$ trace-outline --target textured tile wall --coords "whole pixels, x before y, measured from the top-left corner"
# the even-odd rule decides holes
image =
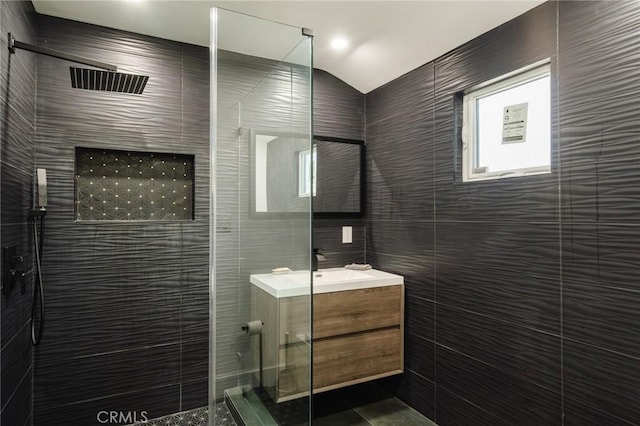
[[[640,5],[633,2],[591,2],[584,4],[559,2],[560,34],[558,79],[560,99],[560,156],[562,164],[561,190],[563,287],[564,386],[566,406],[571,407],[565,414],[566,424],[598,424],[637,423],[640,418],[640,406],[635,401],[640,400],[640,348],[637,337],[640,300],[640,263],[639,250],[640,224],[638,188],[640,150],[637,143],[640,132],[638,125],[640,82],[636,76],[636,58],[640,53],[640,37],[636,30],[640,22]]]
[[[117,65],[121,71],[150,75],[149,83],[141,96],[71,89],[67,62],[43,56],[37,56],[37,166],[48,169],[49,203],[44,261],[44,276],[47,301],[47,326],[41,346],[35,351],[35,425],[97,425],[96,415],[100,410],[147,411],[150,418],[206,405],[208,364],[209,118],[208,106],[209,62],[207,49],[50,17],[38,16],[38,44]],[[171,222],[101,223],[75,221],[74,150],[78,147],[185,154],[195,156],[194,221]]]
[[[640,396],[639,346],[634,334],[638,324],[638,246],[637,147],[638,83],[635,61],[640,51],[636,28],[640,23],[640,6],[631,2],[549,2],[366,95],[366,106],[370,204],[367,219],[367,260],[376,266],[407,276],[406,374],[386,382],[402,398],[441,425],[475,424],[568,425],[636,424],[640,416],[637,401]],[[459,138],[454,120],[456,92],[547,57],[551,58],[553,84],[556,89],[552,102],[552,175],[461,184]]]
[[[322,70],[314,70],[314,135],[321,136],[360,140],[364,140],[364,124],[365,96],[355,89],[334,76]],[[319,268],[338,267],[351,263],[364,263],[365,249],[365,219],[313,219],[313,247],[324,249],[326,261],[320,263]],[[342,244],[342,226],[352,226],[353,232],[353,244]]]
[[[30,424],[32,416],[32,384],[33,370],[30,337],[30,316],[33,279],[33,251],[27,214],[32,204],[32,180],[34,164],[35,138],[36,59],[33,54],[22,50],[10,56],[7,48],[0,49],[0,138],[1,142],[0,159],[0,200],[1,216],[0,239],[1,247],[17,245],[17,254],[25,257],[24,269],[27,274],[22,285],[17,285],[9,295],[0,295],[0,314],[1,335],[0,424],[21,426]],[[36,42],[36,18],[34,9],[30,1],[3,1],[0,5],[0,31],[4,40],[8,32],[12,32],[17,40],[29,43]]]
[[[433,64],[427,64],[368,94],[366,98],[366,122],[368,189],[366,260],[376,268],[405,276],[405,375],[387,380],[388,386],[402,399],[431,419],[435,419],[435,378],[434,263],[433,150],[433,93],[434,89]]]

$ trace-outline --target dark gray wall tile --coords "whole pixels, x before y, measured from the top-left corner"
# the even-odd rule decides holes
[[[435,349],[434,336],[426,338],[407,332],[405,335],[404,347],[405,353],[405,369],[415,373],[426,379],[435,383],[436,379],[435,362]]]
[[[2,211],[0,215],[3,224],[14,224],[27,223],[29,211],[32,209],[32,186],[33,172],[28,172],[7,163],[1,163],[0,178],[2,181],[2,186],[0,190],[0,201],[2,201]],[[23,238],[28,237],[24,234]]]
[[[401,115],[367,125],[367,179],[368,183],[367,214],[369,219],[385,219],[391,216],[397,220],[420,220],[427,221],[433,219],[433,144],[431,115],[427,108],[410,110]]]
[[[634,30],[640,20],[640,6],[633,2],[591,2],[584,4],[578,1],[559,2],[559,54],[562,59],[558,70],[561,101],[560,116],[562,124],[561,133],[561,152],[563,164],[570,166],[600,163],[612,161],[637,162],[640,152],[636,144],[629,144],[628,139],[638,137],[637,117],[640,106],[636,98],[640,91],[640,83],[634,75],[634,61],[640,36]]]
[[[185,382],[182,385],[182,390],[181,411],[208,406],[208,394],[209,384],[208,379],[199,380],[199,381]]]
[[[614,224],[593,225],[585,224],[568,223],[563,226],[562,240],[563,254],[563,275],[564,279],[591,284],[625,288],[631,290],[640,290],[637,278],[640,265],[640,259],[638,255],[640,248],[640,226],[634,225],[629,226]]]
[[[41,354],[46,357],[62,358],[94,354],[180,340],[181,286],[182,275],[180,267],[182,236],[179,227],[159,224],[99,224],[63,223],[52,221],[47,226],[46,242],[43,263],[48,312],[46,336],[42,343]],[[69,246],[69,239],[75,242]]]
[[[208,271],[203,271],[192,269],[187,266],[187,271],[183,273],[185,278],[185,282],[189,285],[183,285],[182,296],[182,309],[181,314],[182,340],[209,339],[209,302]]]
[[[640,292],[627,290],[622,288],[605,287],[574,282],[566,280],[563,286],[563,333],[565,337],[589,344],[606,348],[640,358],[640,343],[637,338],[637,331],[640,327],[640,313],[638,309],[640,305]]]
[[[367,224],[367,262],[372,264],[376,268],[403,276],[405,280],[405,290],[407,298],[416,296],[433,300],[434,267],[433,254],[433,223],[427,222],[401,221],[392,220],[388,221],[372,221]]]
[[[422,118],[426,121],[432,120],[429,113],[433,107],[433,91],[434,77],[433,73],[434,67],[433,63],[428,63],[366,94],[366,112],[367,138],[369,138],[369,127],[379,121],[391,118],[398,118],[415,111],[420,111],[424,114]]]
[[[434,224],[428,221],[410,221],[394,220],[390,218],[392,220],[370,222],[367,227],[368,234],[367,243],[367,250],[374,252],[399,256],[411,256],[415,255],[419,256],[427,262],[433,259]],[[430,275],[425,270],[425,275]]]
[[[560,396],[540,386],[479,361],[438,345],[436,351],[436,366],[438,385],[456,394],[492,414],[512,424],[527,425],[560,425],[562,421]]]
[[[391,255],[369,250],[367,252],[367,263],[371,264],[373,268],[404,276],[406,298],[408,299],[415,296],[430,300],[434,300],[434,282],[433,271],[430,266],[430,263],[425,262],[424,258],[419,255]]]
[[[1,351],[0,355],[2,376],[0,393],[2,409],[0,423],[19,426],[29,424],[32,416],[32,384],[33,372],[29,322],[33,277],[32,242],[28,225],[28,214],[32,204],[32,180],[34,161],[36,70],[35,55],[24,50],[11,55],[7,49],[1,49],[0,54],[0,137],[2,144],[0,151],[0,203],[2,207],[1,216],[0,240],[3,247],[16,245],[17,255],[25,257],[19,269],[27,274],[22,282],[17,285],[10,294],[1,293],[0,300]],[[30,1],[11,1],[0,4],[0,27],[5,38],[9,31],[19,41],[33,44],[36,40],[35,9]]]
[[[23,328],[14,333],[13,338],[4,345],[0,355],[2,364],[1,369],[1,376],[3,390],[1,394],[1,406],[4,407],[10,399],[16,397],[15,393],[19,390],[20,385],[22,381],[30,382],[32,363],[32,348],[30,338],[31,329],[29,324],[24,324]],[[24,395],[17,395],[17,397],[24,397]]]
[[[526,327],[538,329],[560,335],[560,281],[558,277],[546,278],[531,276],[523,272],[507,272],[481,268],[466,268],[462,264],[438,264],[437,285],[437,298],[438,302],[503,320],[520,324]]]
[[[5,425],[27,425],[32,413],[32,382],[31,384],[32,371],[30,370],[24,375],[23,379],[15,389],[11,390],[11,394],[6,405],[2,407],[2,411],[0,415],[0,422]],[[3,393],[6,391],[3,388]]]
[[[609,415],[595,407],[565,398],[564,401],[564,425],[569,426],[600,426],[598,425],[622,426],[637,425],[637,422],[631,422]]]
[[[21,53],[18,53],[10,55],[4,52],[0,55],[3,62],[1,66],[0,83],[2,90],[0,97],[3,102],[3,120],[15,118],[21,118],[32,125],[35,111],[35,54],[24,51],[17,51]],[[27,144],[23,147],[33,150],[34,146],[31,144]],[[7,136],[10,132],[7,132],[3,126],[3,136]]]
[[[444,154],[441,147],[449,141],[435,139],[439,156],[448,159],[437,160],[436,195],[435,204],[437,221],[516,222],[554,222],[558,220],[558,179],[556,174],[509,178],[490,181],[474,182],[461,182],[461,178],[454,182],[451,171],[455,168],[452,155]]]
[[[637,162],[630,155],[619,161],[607,162],[597,162],[574,165],[566,165],[563,169],[563,176],[561,189],[563,220],[576,223],[601,223],[640,224],[637,213],[640,208],[639,201],[635,190],[640,184],[640,178],[636,172]],[[624,136],[625,144],[631,139],[635,140],[636,136]],[[603,146],[609,144],[603,141]]]
[[[209,98],[209,50],[200,46],[182,44],[182,109],[184,114],[182,124],[182,142],[185,149],[190,150],[194,153],[204,154],[201,159],[208,170],[208,155],[209,147],[207,143],[201,143],[209,140],[210,103]],[[208,184],[208,178],[203,181]]]
[[[148,347],[135,350],[130,350],[85,356],[71,356],[67,359],[53,358],[39,352],[35,356],[36,397],[36,406],[38,410],[47,410],[64,405],[75,404],[81,401],[104,398],[124,393],[138,392],[138,390],[164,386],[169,383],[180,383],[180,342],[168,345]],[[46,424],[47,418],[36,416],[39,422]],[[137,408],[144,409],[142,404]]]
[[[188,340],[182,342],[181,351],[181,370],[181,382],[202,380],[206,378],[208,373],[209,355],[209,339],[208,338],[197,340]]]
[[[459,268],[501,272],[550,278],[558,277],[560,265],[560,250],[558,238],[559,226],[551,224],[514,224],[506,222],[498,224],[462,222],[460,223],[438,223],[436,230],[436,258],[438,266],[438,276],[441,275],[439,265],[453,265]],[[446,273],[455,273],[455,269],[447,269]]]
[[[587,405],[624,420],[635,423],[640,417],[640,407],[637,403],[640,397],[640,389],[638,385],[640,381],[640,372],[638,368],[638,358],[632,357],[565,339],[564,344],[564,389],[566,397],[582,402]]]
[[[143,415],[150,419],[161,417],[166,413],[176,413],[180,411],[180,385],[168,385],[166,386],[149,388],[93,400],[85,400],[75,403],[48,409],[36,404],[35,409],[36,414],[35,425],[58,426],[100,426],[104,420],[104,415],[100,414],[100,421],[98,417],[101,411],[109,411],[122,412],[126,415],[130,413],[141,420]]]
[[[405,333],[412,334],[424,339],[435,341],[436,336],[434,332],[435,328],[435,306],[433,302],[429,300],[416,297],[406,297],[405,304]]]
[[[506,426],[510,423],[499,418],[484,410],[480,407],[457,395],[439,386],[436,389],[436,402],[437,412],[434,421],[441,426],[466,426],[489,425],[497,425]]]
[[[1,344],[3,347],[30,321],[31,309],[31,300],[34,276],[31,244],[29,238],[32,231],[30,226],[26,223],[2,225],[0,232],[3,247],[16,246],[16,254],[24,257],[24,262],[19,266],[19,270],[25,272],[26,276],[21,280],[16,281],[14,289],[11,293],[2,295],[1,300],[0,312],[1,316]]]
[[[313,78],[314,92],[313,104],[314,108],[314,128],[313,132],[315,135],[359,140],[364,140],[364,95],[338,78],[323,70],[314,70]]]
[[[561,346],[559,337],[522,327],[518,325],[438,304],[436,310],[436,336],[439,344],[513,375],[543,386],[559,394],[561,390]]]

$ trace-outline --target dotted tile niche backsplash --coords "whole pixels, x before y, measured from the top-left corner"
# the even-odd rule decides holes
[[[86,148],[76,147],[76,217],[78,221],[158,221],[193,220],[194,188],[194,155],[142,152]]]

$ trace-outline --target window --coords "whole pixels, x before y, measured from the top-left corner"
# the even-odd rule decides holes
[[[312,191],[314,197],[316,194],[316,176],[315,169],[317,162],[317,149],[314,144],[313,151],[309,149],[298,152],[298,197],[309,197]]]
[[[464,94],[463,116],[464,126],[462,135],[463,141],[463,181],[485,180],[545,173],[550,173],[551,142],[550,138],[550,68],[548,61],[544,64],[517,71],[469,91]]]

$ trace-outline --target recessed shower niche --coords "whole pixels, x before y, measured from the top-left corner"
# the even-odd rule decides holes
[[[75,153],[76,167],[76,221],[159,221],[194,220],[194,156],[182,154],[129,151],[76,147]]]

